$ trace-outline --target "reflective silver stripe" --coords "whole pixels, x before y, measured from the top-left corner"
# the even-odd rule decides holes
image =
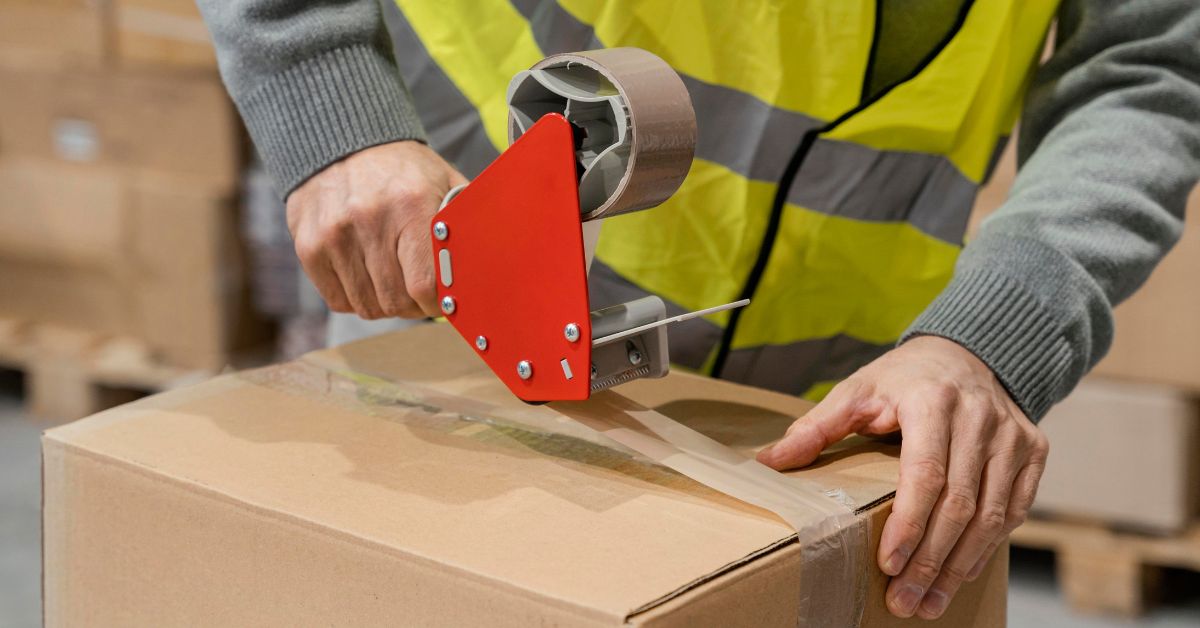
[[[883,151],[847,142],[820,139],[814,144],[788,196],[789,202],[821,213],[868,221],[906,221],[928,235],[953,244],[961,244],[977,186],[943,156],[911,152]],[[777,108],[746,92],[705,82],[681,73],[695,107],[699,132],[696,157],[721,165],[751,180],[777,182],[805,132],[820,127],[824,122],[799,113]],[[553,0],[510,0],[516,10],[529,21],[536,42],[545,55],[603,47],[591,26],[581,22]]]
[[[384,15],[391,37],[399,71],[412,97],[421,121],[426,130],[431,147],[453,164],[469,178],[474,178],[500,154],[488,137],[477,110],[435,62],[394,1],[384,1]]]
[[[881,345],[872,344],[844,335],[815,339],[782,345],[768,345],[730,351],[721,378],[799,396],[818,382],[843,379],[892,348],[893,344]]]
[[[701,317],[668,325],[668,342],[671,362],[698,370],[702,367],[721,338],[722,328]],[[634,300],[652,294],[622,277],[597,259],[593,260],[589,276],[589,302],[592,310]],[[668,316],[683,314],[688,310],[664,298]]]
[[[788,195],[790,203],[826,214],[867,221],[906,221],[926,234],[953,244],[961,244],[978,185],[968,179],[945,157],[931,154],[878,150],[858,144],[836,140],[820,139],[814,143]]]
[[[681,77],[691,96],[696,111],[699,133],[695,156],[728,168],[747,178],[775,182],[782,174],[785,166],[805,132],[821,125],[822,121],[803,114],[774,107],[746,92],[706,82],[681,73]],[[510,0],[518,12],[529,21],[535,40],[545,55],[605,47],[595,35],[593,28],[577,19],[553,0]]]
[[[563,53],[597,49],[606,47],[596,38],[593,27],[580,21],[553,0],[510,0],[513,6],[530,24],[532,32],[539,47],[546,56]]]

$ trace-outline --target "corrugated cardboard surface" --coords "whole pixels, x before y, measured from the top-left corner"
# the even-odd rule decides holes
[[[48,432],[45,438],[45,600],[48,625],[212,624],[341,625],[794,625],[800,579],[823,576],[805,572],[791,530],[774,516],[714,491],[609,443],[545,407],[527,406],[511,398],[447,325],[429,325],[310,356],[296,363],[220,378],[189,389],[167,393]],[[754,451],[778,435],[808,404],[790,397],[682,375],[624,386],[620,392],[742,451]],[[876,542],[898,471],[895,446],[847,440],[797,478],[845,490]],[[981,581],[967,587],[942,626],[1003,626],[1006,565],[1000,560]],[[394,385],[395,380],[462,396],[479,408],[499,409],[518,424],[441,412]],[[883,578],[870,552],[867,626],[894,625],[883,609]]]
[[[1168,388],[1093,378],[1086,381],[1040,423],[1053,447],[1034,507],[1041,512],[1091,518],[1148,531],[1173,533],[1183,530],[1197,513],[1200,484],[1200,407],[1195,399]]]

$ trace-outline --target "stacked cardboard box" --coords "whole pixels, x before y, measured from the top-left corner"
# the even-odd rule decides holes
[[[246,311],[236,224],[236,199],[244,149],[240,125],[220,81],[194,5],[186,0],[3,0],[0,4],[0,286],[0,317],[62,324],[143,341],[155,357],[176,366],[218,368],[227,363],[231,351],[260,332]]]
[[[1200,513],[1200,296],[1195,277],[1200,264],[1200,189],[1190,199],[1184,235],[1139,292],[1115,309],[1116,335],[1111,350],[1074,394],[1050,412],[1041,424],[1052,443],[1052,451],[1035,506],[1036,511],[1056,516],[1085,518],[1143,531],[1170,534],[1182,532]],[[1003,203],[1016,172],[1015,153],[1011,145],[992,180],[979,196],[972,228]]]
[[[778,517],[656,464],[567,418],[571,409],[523,404],[509,393],[448,325],[426,325],[313,354],[292,363],[222,377],[140,401],[48,432],[44,438],[44,597],[46,626],[207,625],[618,626],[826,626],[872,628],[908,626],[1004,626],[1008,553],[1001,551],[978,579],[965,585],[940,621],[897,620],[883,606],[888,579],[876,566],[878,543],[897,483],[899,447],[855,437],[840,444],[813,468],[789,474],[787,482],[826,488],[854,510],[841,535],[825,525],[806,532],[804,542]],[[677,373],[663,379],[639,380],[614,392],[727,444],[739,467],[812,405],[793,397]],[[620,401],[602,413],[607,421],[635,421]],[[679,437],[679,431],[646,432],[647,439]]]

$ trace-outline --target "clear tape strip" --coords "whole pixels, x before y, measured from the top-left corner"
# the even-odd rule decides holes
[[[319,368],[317,374],[295,366],[290,371],[276,367],[245,372],[241,376],[258,384],[328,402],[378,410],[398,406],[404,411],[418,410],[431,415],[450,413],[460,419],[544,431],[547,425],[530,423],[530,417],[547,412],[566,418],[661,465],[724,494],[774,513],[795,530],[805,570],[800,579],[798,626],[841,628],[859,626],[865,602],[866,582],[867,520],[856,518],[854,510],[811,481],[779,473],[694,430],[612,391],[599,392],[586,402],[556,402],[540,408],[514,408],[464,397],[421,384],[393,381],[354,371],[326,356],[315,354],[291,365],[310,365]]]

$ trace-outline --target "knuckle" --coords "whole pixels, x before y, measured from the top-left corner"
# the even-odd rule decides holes
[[[966,580],[967,574],[967,570],[956,565],[949,561],[942,566],[940,573],[940,577],[943,582],[943,586],[953,589]]]
[[[431,302],[435,300],[437,294],[436,283],[432,275],[424,274],[407,284],[408,292],[412,299],[418,303],[423,302]]]
[[[319,243],[307,238],[298,238],[295,242],[295,252],[302,264],[308,265],[316,263],[320,258],[322,248]]]
[[[424,197],[419,185],[415,185],[410,182],[400,182],[398,180],[397,184],[389,187],[387,193],[390,203],[401,208],[410,208],[421,203]]]
[[[342,231],[357,230],[368,231],[372,233],[379,231],[384,226],[386,210],[382,204],[371,202],[360,202],[348,206],[342,227]]]
[[[947,471],[944,463],[938,460],[931,458],[922,458],[914,463],[911,468],[912,477],[918,484],[926,486],[931,490],[936,489],[939,493],[945,484]]]
[[[1003,509],[995,507],[985,507],[978,515],[978,526],[981,533],[986,536],[993,537],[1001,533],[1003,530],[1007,520],[1006,512]]]
[[[965,526],[974,517],[976,509],[976,502],[975,497],[964,490],[952,488],[948,493],[942,507],[942,516],[957,526]]]
[[[1011,510],[1006,518],[1004,529],[1005,533],[1010,533],[1021,525],[1025,523],[1029,514],[1029,507],[1019,506]]]
[[[952,406],[958,403],[960,395],[958,388],[953,384],[948,382],[940,381],[930,384],[928,390],[925,392],[936,407],[941,408]]]
[[[438,294],[437,283],[433,281],[433,277],[427,277],[423,276],[408,284],[408,294],[410,298],[410,303],[416,310],[420,311],[420,304],[425,303],[432,303],[437,300]]]
[[[910,565],[917,578],[925,583],[931,582],[940,574],[942,567],[942,563],[935,557],[927,553],[919,553],[912,558]]]
[[[1040,463],[1044,463],[1048,457],[1050,449],[1049,439],[1045,436],[1046,435],[1035,427],[1035,437],[1033,451],[1034,459]]]
[[[852,376],[839,383],[835,386],[839,393],[851,397],[857,397],[865,390],[865,385],[859,376]]]
[[[925,522],[911,517],[904,516],[897,519],[902,527],[900,531],[902,537],[906,538],[913,545],[922,538],[925,532]]]
[[[318,235],[322,247],[338,247],[345,242],[345,239],[352,229],[353,225],[351,217],[347,214],[343,214],[329,221],[320,227]]]

